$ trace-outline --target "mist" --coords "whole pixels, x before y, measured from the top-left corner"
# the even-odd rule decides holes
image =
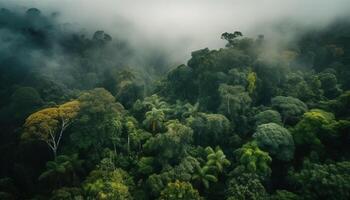
[[[223,47],[225,42],[220,39],[221,33],[239,30],[246,36],[254,38],[259,34],[264,34],[265,38],[274,37],[279,37],[283,40],[293,38],[294,34],[302,29],[322,28],[339,18],[347,17],[350,6],[348,0],[336,0],[332,1],[324,0],[317,1],[305,0],[284,1],[272,0],[247,0],[243,1],[237,0],[223,0],[219,1],[205,0],[178,0],[174,1],[164,0],[154,0],[142,1],[130,0],[126,1],[116,0],[91,1],[87,0],[62,0],[58,1],[50,0],[14,0],[10,2],[1,0],[1,5],[12,8],[29,8],[34,7],[38,8],[44,13],[58,12],[58,22],[74,24],[82,29],[86,29],[91,34],[96,30],[104,30],[109,34],[128,41],[133,46],[138,48],[143,47],[144,51],[148,49],[158,49],[158,51],[169,55],[170,63],[184,63],[190,56],[191,51],[207,47],[212,48],[218,48]],[[292,25],[289,31],[283,30],[278,25],[287,22]],[[140,51],[139,56],[144,56]]]

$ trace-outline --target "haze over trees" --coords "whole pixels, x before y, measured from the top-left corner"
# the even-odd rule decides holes
[[[261,34],[255,38],[246,37],[241,31],[224,32],[221,37],[227,44],[221,48],[211,50],[207,48],[193,51],[188,62],[161,73],[166,67],[162,60],[149,60],[141,66],[128,66],[131,50],[126,42],[100,29],[88,35],[78,31],[66,31],[54,19],[54,14],[46,16],[36,7],[21,13],[2,8],[0,12],[0,38],[3,45],[0,49],[0,199],[65,199],[130,200],[134,199],[185,200],[217,199],[236,200],[300,200],[325,199],[344,200],[350,198],[350,22],[341,19],[328,26],[316,31],[305,30],[294,39],[274,51],[268,44],[275,42],[276,38],[265,39]],[[149,75],[152,70],[160,72]]]

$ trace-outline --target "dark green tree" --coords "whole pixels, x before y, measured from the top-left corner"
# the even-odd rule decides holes
[[[294,148],[295,150],[293,138],[289,131],[283,127],[275,123],[269,123],[267,124],[263,124],[258,126],[256,131],[253,136],[253,137],[257,142],[258,146],[262,149],[268,152],[273,157],[280,160],[285,161],[289,161],[293,159],[294,153]]]

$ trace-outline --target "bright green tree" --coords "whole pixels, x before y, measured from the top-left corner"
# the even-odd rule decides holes
[[[259,148],[256,142],[251,142],[244,145],[240,148],[235,151],[236,159],[237,161],[237,165],[234,170],[234,174],[249,173],[257,174],[258,175],[264,177],[268,177],[271,173],[270,164],[272,160],[268,153],[261,150]]]
[[[226,157],[224,153],[219,147],[215,149],[215,150],[210,147],[208,147],[205,149],[208,155],[207,156],[207,161],[206,165],[209,166],[214,167],[219,173],[223,172],[224,168],[230,165],[230,162]]]
[[[120,200],[132,200],[133,198],[130,191],[133,187],[133,182],[131,178],[124,170],[118,168],[111,171],[102,170],[102,169],[93,170],[89,175],[83,184],[83,188],[86,194],[86,199],[109,200],[109,199]]]
[[[295,126],[293,130],[293,134],[294,140],[297,146],[304,149],[305,153],[313,150],[319,153],[323,152],[324,143],[337,138],[337,128],[339,124],[335,119],[334,114],[318,109],[313,109],[305,113],[299,123]]]

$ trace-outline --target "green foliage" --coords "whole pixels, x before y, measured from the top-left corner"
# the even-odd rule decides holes
[[[143,121],[145,118],[145,114],[150,111],[154,108],[155,110],[164,112],[168,111],[169,107],[169,105],[159,96],[155,94],[145,98],[143,101],[139,100],[136,101],[133,106],[132,109],[134,115],[138,121]]]
[[[83,200],[83,193],[80,188],[72,187],[63,187],[56,190],[54,190],[50,199],[51,200]]]
[[[210,166],[204,165],[206,166],[201,167],[198,165],[196,165],[195,171],[193,177],[192,175],[192,180],[200,184],[202,184],[207,190],[210,186],[210,182],[216,182],[218,181],[217,177],[213,174],[212,175],[212,170]]]
[[[72,129],[72,133],[70,135],[70,142],[69,147],[90,155],[92,161],[92,155],[99,156],[101,153],[103,148],[112,147],[112,142],[111,138],[115,138],[120,132],[118,126],[120,126],[119,120],[124,110],[124,109],[106,89],[98,88],[93,90],[81,93],[78,99],[81,104],[81,110]]]
[[[220,112],[224,114],[231,119],[234,123],[235,127],[240,127],[244,126],[247,122],[246,116],[249,108],[252,101],[250,97],[248,92],[246,92],[244,87],[242,86],[232,86],[224,84],[220,84],[219,91],[221,99],[221,103],[219,109]]]
[[[193,75],[193,69],[185,65],[181,65],[169,72],[167,76],[167,87],[168,87],[166,91],[163,92],[167,94],[167,95],[172,96],[177,99],[184,100],[193,100],[193,99],[196,95],[197,91],[197,87],[196,86],[191,79]]]
[[[226,167],[230,165],[230,161],[228,160],[223,152],[220,148],[216,148],[215,151],[210,147],[208,147],[205,149],[208,155],[207,156],[207,161],[206,165],[215,169],[217,172],[222,173],[224,169],[224,167]]]
[[[339,162],[332,164],[322,164],[324,165],[310,163],[306,163],[303,169],[299,172],[291,173],[291,180],[297,188],[300,195],[305,199],[320,199],[341,200],[350,199],[350,162]]]
[[[294,153],[294,148],[295,150],[293,138],[289,131],[283,127],[275,123],[269,123],[267,124],[263,124],[258,126],[256,131],[253,136],[253,137],[257,142],[258,146],[262,149],[268,152],[271,156],[283,161],[289,161],[293,159]]]
[[[282,116],[284,124],[286,121],[291,119],[300,117],[303,113],[307,111],[308,108],[307,107],[303,102],[298,99],[293,97],[277,96],[271,100],[272,107],[278,111]]]
[[[161,110],[155,109],[157,108],[152,108],[152,110],[147,112],[146,112],[145,116],[145,120],[143,122],[144,126],[153,133],[159,132],[162,128],[164,120],[165,120],[165,116],[163,111]]]
[[[248,84],[247,86],[247,90],[250,95],[252,95],[256,88],[256,86],[257,76],[255,72],[249,72],[247,76],[247,80]]]
[[[319,109],[314,109],[305,113],[302,118],[300,122],[294,127],[293,131],[293,135],[296,145],[304,149],[305,153],[307,153],[310,151],[315,151],[320,154],[323,154],[324,146],[335,140],[340,137],[338,131],[343,125],[347,126],[348,122],[336,121],[333,114]]]
[[[70,156],[63,155],[57,156],[54,161],[48,161],[46,164],[46,171],[45,171],[37,178],[41,181],[45,180],[54,185],[55,187],[60,186],[65,183],[77,184],[79,180],[78,179],[78,173],[81,172],[82,168],[83,161],[79,159],[77,154],[74,154]]]
[[[226,192],[226,200],[263,200],[267,199],[267,193],[264,187],[259,179],[257,175],[243,173],[233,178],[228,182],[228,186]]]
[[[337,79],[336,75],[328,72],[323,72],[319,74],[319,78],[321,82],[321,88],[322,88],[324,92],[324,96],[328,98],[332,99],[336,97],[342,92],[337,83],[338,82]]]
[[[311,73],[307,73],[303,71],[296,71],[295,73],[293,72],[287,74],[287,79],[285,85],[284,91],[283,91],[285,95],[297,98],[304,102],[306,102],[309,106],[309,104],[313,104],[318,101],[322,99],[322,96],[323,92],[321,88],[321,82],[318,76]]]
[[[57,107],[43,109],[30,115],[26,120],[24,126],[24,132],[22,136],[22,140],[35,139],[40,140],[45,142],[49,146],[53,153],[56,158],[58,148],[63,134],[67,127],[71,125],[71,124],[78,114],[80,107],[80,102],[76,100],[68,102]]]
[[[159,196],[160,192],[166,187],[168,183],[173,182],[177,180],[185,182],[188,182],[192,180],[192,176],[195,172],[197,166],[201,165],[200,164],[196,159],[190,156],[185,156],[187,157],[183,158],[179,164],[172,168],[167,167],[159,174],[153,174],[148,177],[146,181],[147,188],[149,188],[151,195],[155,196]]]
[[[153,173],[154,171],[153,164],[154,166],[154,158],[152,157],[142,157],[138,162],[138,172],[142,174],[148,175]]]
[[[194,117],[190,117],[186,119],[187,124],[193,129],[194,133],[194,137],[195,143],[203,145],[203,146],[212,144],[213,143],[217,144],[224,143],[224,144],[228,141],[223,141],[222,138],[225,138],[230,136],[230,122],[224,115],[218,114],[212,114],[200,113]]]
[[[281,125],[282,123],[281,116],[278,111],[272,110],[267,110],[260,112],[254,116],[255,120],[255,125],[258,126],[264,124],[271,123],[275,123]]]
[[[174,121],[169,121],[167,125],[167,132],[163,133],[158,133],[155,137],[151,138],[145,143],[144,147],[146,152],[152,153],[157,156],[157,160],[163,164],[170,163],[176,163],[184,156],[189,145],[192,141],[192,137],[193,133],[192,129],[180,123],[180,122],[176,120]]]
[[[177,180],[173,183],[169,183],[166,188],[162,191],[159,199],[162,200],[198,200],[202,199],[199,194],[197,190],[193,189],[192,185],[190,183],[186,182],[181,182]]]
[[[350,91],[346,91],[343,93],[335,99],[334,100],[330,100],[325,102],[321,102],[322,104],[320,104],[326,108],[324,109],[332,110],[330,111],[334,112],[337,117],[346,117],[350,111]],[[325,105],[322,105],[323,103]]]
[[[236,158],[237,162],[236,166],[233,172],[234,174],[249,173],[256,174],[263,177],[268,177],[271,173],[270,164],[272,160],[268,153],[261,150],[259,148],[256,142],[251,142],[244,145],[240,148],[235,151]]]
[[[133,198],[130,191],[134,186],[132,180],[126,172],[120,169],[116,169],[111,171],[109,169],[108,171],[100,169],[98,169],[91,172],[84,183],[83,188],[86,194],[86,199],[96,199],[100,200],[105,199],[128,200],[134,199]]]
[[[228,44],[227,42],[226,47],[232,47],[236,45],[237,45],[237,41],[238,39],[236,38],[241,37],[244,35],[241,32],[237,31],[233,32],[235,33],[228,33],[226,32],[221,35],[221,39],[227,40]]]

